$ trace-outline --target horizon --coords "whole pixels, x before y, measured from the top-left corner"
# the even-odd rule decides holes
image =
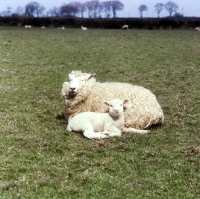
[[[124,9],[121,11],[117,11],[117,18],[140,18],[138,7],[142,4],[146,5],[148,8],[148,10],[143,12],[143,18],[158,18],[154,7],[157,2],[157,0],[145,0],[141,1],[137,0],[121,0],[120,2],[124,4]],[[177,13],[181,14],[185,17],[200,17],[200,13],[199,10],[200,6],[195,6],[195,3],[196,4],[200,5],[198,1],[199,0],[191,0],[188,4],[188,0],[174,0],[176,1],[171,1],[177,4],[179,8],[178,7]],[[25,0],[21,0],[20,3],[16,0],[0,0],[0,15],[7,10],[8,7],[11,7],[11,13],[15,13],[17,8],[20,7],[24,8],[28,4],[33,1]],[[36,0],[40,5],[45,7],[45,9],[43,13],[43,15],[47,15],[48,10],[54,7],[60,7],[64,4],[67,4],[74,1],[67,0],[67,2],[63,2],[63,0],[57,0],[56,4],[47,0],[42,0],[38,1]],[[165,8],[164,8],[160,14],[160,18],[169,17],[169,14]],[[78,2],[82,3],[87,2],[87,0],[79,0]],[[88,18],[87,16],[87,12],[88,11],[84,12],[84,18]],[[80,14],[77,14],[76,17],[80,17]],[[105,18],[103,13],[102,18]],[[101,1],[98,2],[100,2],[107,1],[105,0]],[[110,18],[114,18],[112,16],[112,14]]]

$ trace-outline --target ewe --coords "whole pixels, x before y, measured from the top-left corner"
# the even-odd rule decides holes
[[[124,108],[126,108],[126,104],[128,103],[128,99],[123,101],[118,99],[113,99],[113,100],[102,103],[109,107],[108,113],[88,112],[84,112],[80,113],[72,118],[69,122],[67,128],[68,131],[83,132],[84,136],[90,139],[93,139],[108,138],[108,136],[121,136],[123,131],[124,132],[128,132],[139,133],[144,134],[150,132],[146,130],[139,130],[132,128],[125,128],[124,125]]]
[[[62,89],[62,94],[65,110],[65,115],[66,119],[70,119],[77,114],[83,112],[98,112],[103,113],[107,112],[107,107],[103,106],[102,102],[111,100],[116,98],[119,99],[128,99],[129,101],[128,109],[124,112],[125,122],[125,127],[130,127],[138,129],[144,129],[154,125],[162,124],[164,120],[163,112],[154,94],[149,90],[139,86],[135,86],[127,83],[113,82],[108,82],[104,83],[96,82],[96,79],[94,78],[94,74],[83,73],[80,71],[72,71],[69,75],[69,82],[64,82]]]
[[[87,27],[85,27],[81,26],[82,31],[83,30],[87,30]]]

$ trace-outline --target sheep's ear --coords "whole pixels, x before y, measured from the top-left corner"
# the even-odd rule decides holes
[[[108,106],[111,104],[107,101],[106,101],[102,103],[106,105]]]
[[[126,109],[128,106],[129,100],[124,100],[123,103],[124,108]]]
[[[97,74],[93,73],[95,74],[87,74],[86,76],[87,81],[88,80],[95,76]]]

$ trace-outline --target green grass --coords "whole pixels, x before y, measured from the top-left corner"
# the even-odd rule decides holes
[[[56,198],[90,199],[111,198],[115,199],[128,198],[200,198],[200,122],[200,101],[199,96],[200,80],[200,35],[198,31],[176,30],[152,30],[131,30],[127,31],[115,30],[102,30],[96,29],[85,31],[78,29],[68,29],[64,31],[51,28],[45,29],[33,28],[29,30],[21,28],[0,27],[0,154],[0,198],[6,199],[11,198],[39,198]],[[125,134],[121,137],[116,137],[103,140],[88,140],[80,134],[65,132],[67,123],[63,117],[63,107],[60,95],[62,84],[71,70],[81,70],[87,72],[94,72],[98,81],[120,81],[143,86],[151,90],[156,96],[164,111],[165,119],[164,125],[150,128],[151,134],[147,135]]]

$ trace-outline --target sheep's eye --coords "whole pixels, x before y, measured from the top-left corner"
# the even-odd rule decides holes
[[[113,107],[113,105],[110,105],[110,107]]]

